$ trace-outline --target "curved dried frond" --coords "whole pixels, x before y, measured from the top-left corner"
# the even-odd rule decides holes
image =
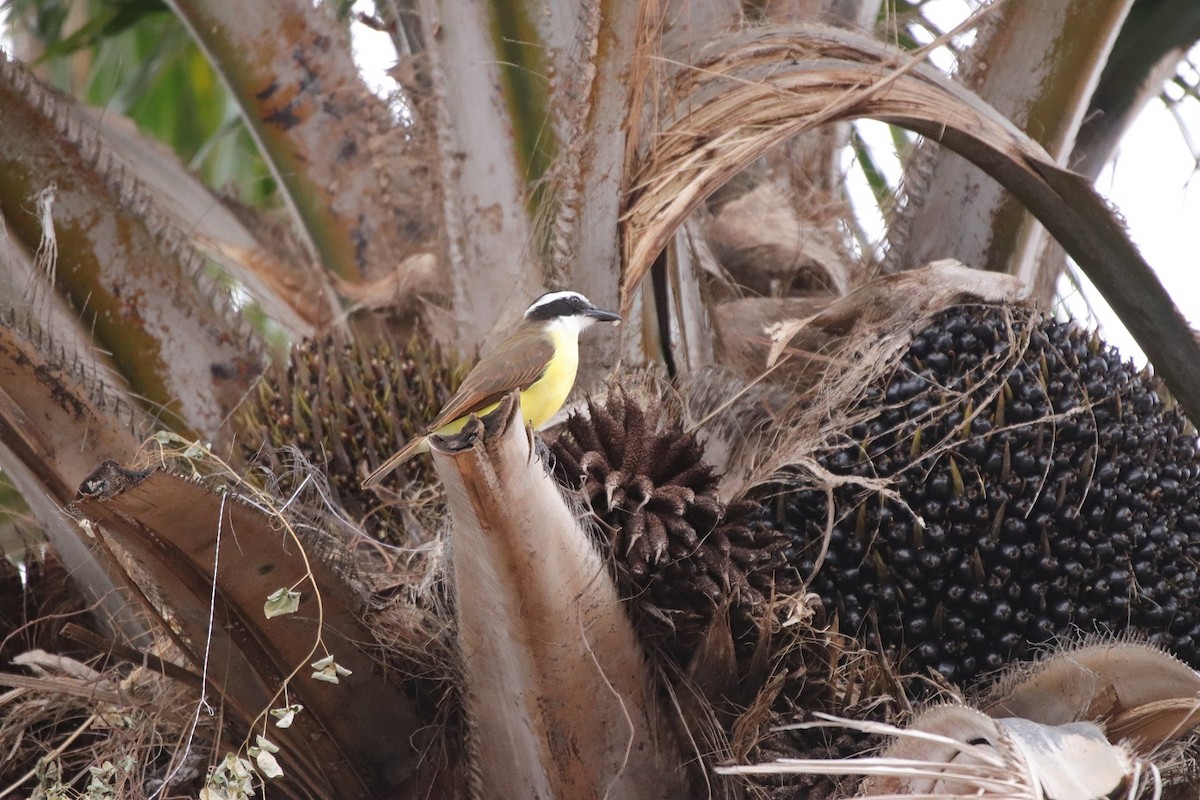
[[[674,107],[681,110],[676,118],[667,120],[640,169],[624,219],[625,271],[622,277],[622,308],[627,310],[635,289],[678,226],[707,196],[760,155],[797,133],[833,120],[870,117],[906,127],[938,141],[976,163],[1016,195],[1079,263],[1133,334],[1171,390],[1194,418],[1200,418],[1200,379],[1193,366],[1200,361],[1200,342],[1105,202],[1084,178],[1059,168],[1044,150],[978,99],[937,72],[869,38],[845,32],[806,27],[751,30],[713,43],[719,57],[697,64],[681,78]]]
[[[1041,145],[1057,164],[1067,164],[1084,117],[1103,117],[1107,114],[1087,109],[1117,30],[1122,28],[1130,7],[1101,0],[1082,0],[1073,4],[1033,3],[982,3],[974,42],[959,51],[953,78]],[[939,258],[954,257],[979,269],[1010,273],[1025,282],[1039,302],[1050,303],[1063,260],[1061,248],[1050,248],[1057,256],[1047,259],[1047,232],[1024,212],[1020,200],[998,183],[986,180],[980,166],[960,159],[955,153],[928,140],[918,144],[906,166],[888,231],[882,271],[891,272]],[[1146,80],[1146,72],[1139,72],[1136,81]],[[1061,36],[1069,27],[1071,36]]]

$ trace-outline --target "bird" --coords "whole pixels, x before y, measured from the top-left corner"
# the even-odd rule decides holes
[[[479,360],[469,373],[456,393],[427,427],[426,433],[409,441],[362,482],[364,490],[375,486],[398,466],[418,454],[427,452],[429,436],[458,433],[472,414],[482,416],[495,409],[503,397],[514,390],[519,390],[522,416],[527,424],[537,429],[546,424],[561,408],[574,384],[578,365],[578,340],[581,332],[596,322],[620,323],[619,314],[598,308],[581,293],[573,291],[554,291],[541,294],[524,313],[523,320],[508,337]]]

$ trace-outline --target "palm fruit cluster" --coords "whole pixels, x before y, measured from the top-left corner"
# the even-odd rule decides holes
[[[1200,609],[1197,567],[1200,563],[1200,466],[1195,432],[1178,409],[1165,407],[1149,377],[1076,324],[1057,322],[1031,311],[976,304],[944,310],[913,336],[909,349],[865,389],[849,410],[853,423],[817,458],[822,467],[848,481],[833,488],[834,522],[826,554],[811,585],[843,630],[900,659],[902,668],[921,675],[931,668],[960,686],[1012,660],[1030,656],[1032,645],[1081,632],[1137,631],[1200,668]],[[815,570],[826,531],[827,492],[808,483],[777,498],[776,518],[797,545],[796,563],[804,576]]]
[[[788,540],[764,524],[758,504],[745,501],[726,504],[718,496],[719,475],[703,459],[703,446],[678,423],[661,423],[658,414],[641,406],[633,396],[613,389],[603,403],[588,401],[588,413],[571,415],[562,434],[551,446],[556,478],[582,495],[599,523],[600,547],[610,556],[622,598],[631,601],[640,635],[683,664],[716,613],[729,611],[735,638],[752,630],[752,615],[761,609],[774,591],[792,591],[796,583],[788,580],[784,554]]]
[[[246,462],[266,467],[276,478],[287,474],[286,449],[291,447],[326,474],[333,500],[375,538],[395,544],[409,544],[424,531],[436,529],[440,496],[427,459],[413,459],[392,475],[385,486],[395,488],[395,502],[382,501],[379,494],[359,488],[362,479],[413,436],[424,432],[424,422],[434,417],[466,376],[466,365],[447,356],[418,336],[399,347],[381,341],[365,345],[308,339],[295,346],[288,364],[274,367],[259,382],[256,395],[247,402],[236,417],[237,439]]]

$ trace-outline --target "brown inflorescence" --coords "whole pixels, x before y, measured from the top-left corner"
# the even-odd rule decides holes
[[[294,347],[287,365],[274,368],[259,382],[257,394],[241,410],[236,420],[242,455],[248,462],[266,467],[277,478],[287,471],[282,449],[291,447],[324,472],[336,503],[375,537],[394,544],[411,544],[414,537],[422,537],[421,510],[428,509],[434,517],[440,496],[427,459],[413,459],[386,482],[384,494],[361,490],[361,480],[413,436],[424,432],[424,423],[434,417],[466,375],[466,365],[446,355],[417,336],[398,348],[382,341],[361,346],[332,340],[304,340]]]
[[[634,397],[614,389],[603,403],[589,401],[587,414],[572,415],[563,434],[551,445],[557,478],[582,495],[597,519],[601,548],[610,556],[623,597],[633,601],[641,635],[654,639],[678,659],[685,659],[715,614],[729,612],[735,635],[745,632],[749,616],[761,610],[775,591],[791,591],[796,587],[783,576],[785,539],[762,523],[758,505],[750,502],[723,503],[718,494],[719,475],[703,459],[703,449],[694,435],[685,432],[680,424],[661,422],[656,412],[643,408]]]

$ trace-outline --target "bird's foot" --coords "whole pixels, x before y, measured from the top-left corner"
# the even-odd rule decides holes
[[[540,435],[533,433],[532,437],[533,441],[533,452],[535,456],[543,465],[547,475],[553,476],[555,462],[555,458],[551,450]]]

